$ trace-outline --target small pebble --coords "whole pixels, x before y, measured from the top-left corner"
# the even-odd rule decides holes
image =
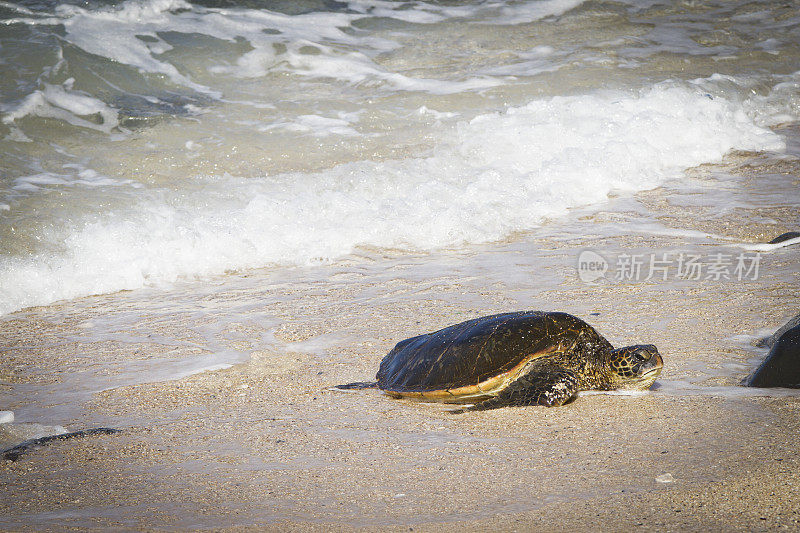
[[[660,483],[670,483],[674,482],[674,478],[671,473],[666,473],[656,477],[655,480]]]
[[[0,424],[9,423],[13,422],[15,418],[13,411],[0,411]]]

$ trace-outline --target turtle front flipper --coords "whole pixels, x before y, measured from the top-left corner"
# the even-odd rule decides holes
[[[539,405],[551,407],[560,406],[574,399],[578,392],[578,378],[573,372],[560,367],[546,368],[539,366],[534,370],[529,372],[511,383],[496,396],[468,408],[452,411],[456,413],[467,411],[480,411],[493,409],[506,406],[516,406]]]

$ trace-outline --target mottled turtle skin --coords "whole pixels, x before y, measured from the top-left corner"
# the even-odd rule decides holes
[[[452,403],[472,403],[468,410],[484,410],[510,405],[532,405],[559,406],[573,400],[580,390],[643,390],[650,387],[660,372],[664,362],[654,345],[639,345],[616,349],[583,320],[565,313],[555,312],[527,311],[494,315],[475,319],[402,341],[381,361],[376,383],[354,383],[339,387],[347,389],[378,387],[391,396]]]

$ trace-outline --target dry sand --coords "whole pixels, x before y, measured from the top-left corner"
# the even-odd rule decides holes
[[[589,248],[609,254],[682,251],[739,253],[714,239],[624,232],[645,207],[669,228],[690,229],[753,242],[799,227],[797,159],[790,159],[779,172],[743,155],[727,165],[741,175],[739,195],[762,195],[757,177],[767,175],[786,201],[766,207],[740,207],[715,220],[715,204],[699,205],[691,194],[662,189],[637,196],[639,212],[601,211],[564,220],[557,235],[537,231],[506,242],[454,252],[418,255],[366,250],[336,264],[311,268],[255,271],[162,291],[141,291],[81,299],[16,313],[0,321],[0,378],[7,409],[72,429],[104,425],[123,428],[124,433],[58,442],[0,466],[0,527],[11,530],[83,529],[234,530],[513,530],[800,531],[800,395],[767,396],[739,386],[762,354],[735,335],[768,333],[800,311],[798,247],[763,254],[758,280],[644,280],[588,286],[577,278],[575,266],[580,251]],[[484,314],[519,309],[564,310],[585,318],[616,345],[652,342],[661,349],[666,366],[654,390],[640,396],[587,395],[562,408],[515,407],[453,416],[445,406],[394,400],[375,391],[335,392],[325,389],[334,384],[372,378],[382,356],[400,339]],[[250,358],[229,368],[164,382],[140,383],[148,370],[169,360],[179,365],[227,348]],[[610,224],[621,232],[589,235],[586,230]],[[128,324],[123,335],[113,329]]]

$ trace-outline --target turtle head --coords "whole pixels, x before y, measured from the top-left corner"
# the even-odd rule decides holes
[[[646,390],[651,386],[660,373],[663,365],[663,359],[654,345],[635,345],[620,348],[612,351],[609,360],[611,388],[615,389],[638,390]]]

